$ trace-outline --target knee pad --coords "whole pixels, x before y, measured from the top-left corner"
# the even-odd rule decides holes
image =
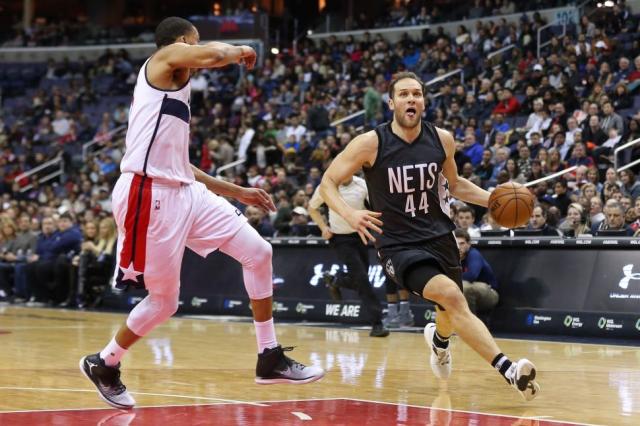
[[[271,297],[273,293],[272,260],[272,245],[265,240],[249,225],[244,225],[234,237],[223,245],[220,250],[232,257],[242,264],[244,281],[245,287],[250,299],[257,300]]]
[[[139,336],[144,336],[149,333],[152,329],[159,325],[171,317],[177,311],[179,304],[179,292],[168,294],[161,294],[155,293],[147,295],[130,313],[126,323],[128,328],[134,333]]]

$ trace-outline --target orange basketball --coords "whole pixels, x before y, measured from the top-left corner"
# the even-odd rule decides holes
[[[514,182],[508,182],[498,186],[490,195],[488,207],[491,215],[496,222],[500,225],[507,228],[517,228],[526,225],[533,212],[534,206],[534,198],[530,191],[522,185]]]

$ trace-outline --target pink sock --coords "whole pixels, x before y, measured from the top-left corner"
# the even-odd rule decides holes
[[[264,349],[276,347],[278,345],[276,337],[274,323],[272,318],[267,321],[262,322],[258,322],[254,321],[254,324],[256,332],[256,336],[259,352],[259,353],[263,353]]]
[[[104,360],[107,366],[113,366],[117,365],[122,357],[126,354],[128,350],[123,348],[119,346],[114,337],[104,349],[100,353],[100,358]]]

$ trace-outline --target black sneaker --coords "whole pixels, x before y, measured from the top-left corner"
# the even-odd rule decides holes
[[[264,350],[258,357],[255,382],[258,384],[271,384],[284,383],[303,384],[312,382],[321,379],[326,372],[321,368],[313,366],[308,367],[286,356],[284,353],[293,350],[293,347],[288,347],[282,348],[279,344],[277,347]]]
[[[326,287],[327,287],[331,297],[333,301],[338,301],[342,300],[341,291],[339,287],[336,283],[336,277],[327,272],[324,272],[322,278],[324,282]]]
[[[88,355],[80,360],[79,366],[81,371],[96,387],[101,398],[108,404],[119,409],[130,409],[134,407],[135,401],[127,391],[120,379],[120,364],[114,367],[106,366],[104,362],[98,354]]]
[[[390,332],[389,331],[382,323],[378,324],[374,324],[369,334],[372,337],[384,337],[388,336]]]

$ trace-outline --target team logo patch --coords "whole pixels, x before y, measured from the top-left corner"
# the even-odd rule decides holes
[[[391,259],[387,259],[387,260],[385,263],[385,269],[388,275],[395,278],[395,272]]]

